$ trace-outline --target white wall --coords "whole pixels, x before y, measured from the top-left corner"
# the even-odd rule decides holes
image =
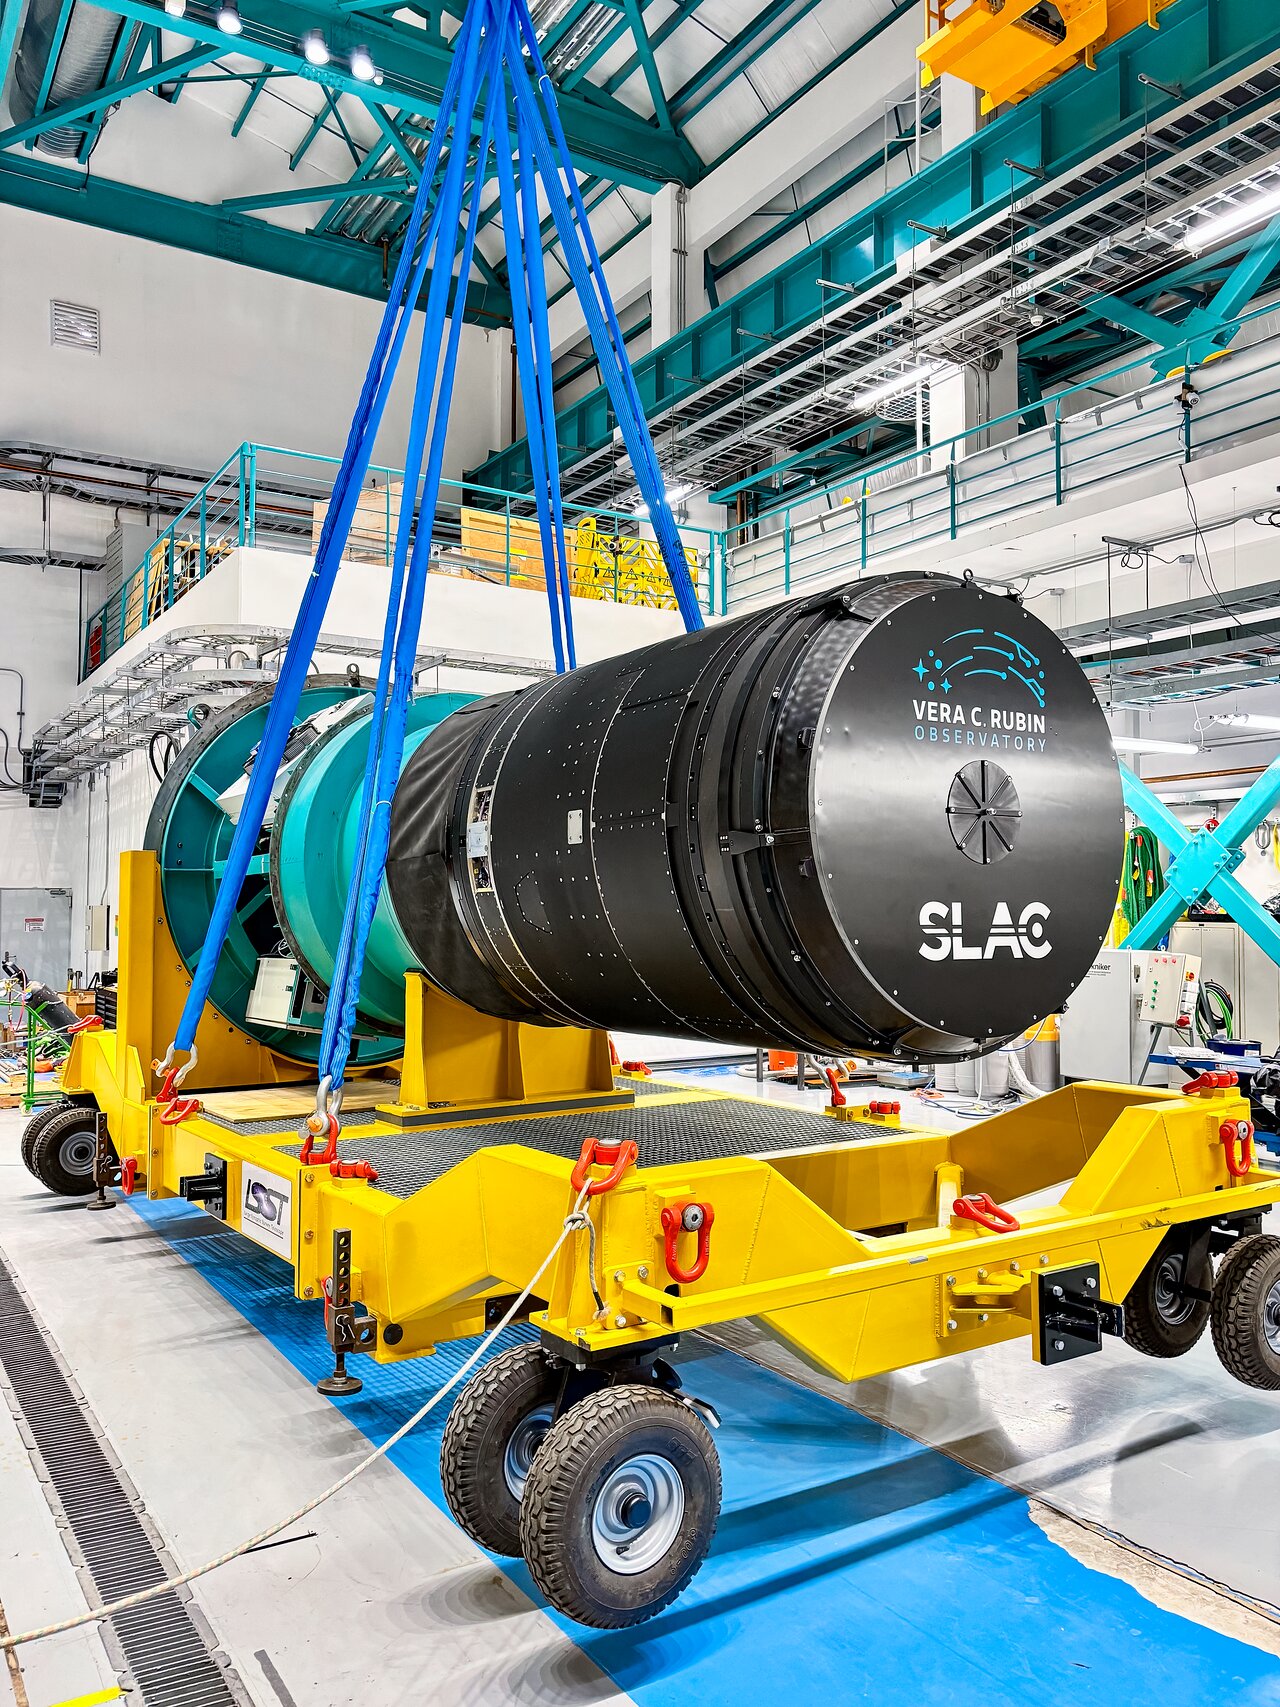
[[[342,450],[381,315],[379,302],[11,207],[0,209],[0,437],[212,470],[244,439],[336,456]],[[509,336],[468,325],[463,330],[445,473],[475,465],[501,443],[499,413]],[[414,320],[377,449],[377,459],[397,467],[403,459],[422,319]],[[56,298],[97,308],[102,319],[100,355],[50,346],[50,302]]]

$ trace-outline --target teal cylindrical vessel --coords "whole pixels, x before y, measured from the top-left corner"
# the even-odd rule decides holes
[[[276,913],[290,946],[313,983],[330,988],[348,893],[353,883],[358,846],[359,809],[371,726],[370,713],[354,710],[310,745],[293,769],[281,797],[270,853],[270,877]],[[369,935],[360,989],[359,1012],[365,1021],[398,1033],[404,1024],[404,974],[420,964],[397,922],[384,883]],[[406,763],[436,725],[475,696],[455,693],[424,696],[411,704],[407,723],[404,758]]]
[[[319,1058],[320,1024],[276,1024],[248,1017],[255,981],[264,961],[293,959],[321,995],[328,991],[356,859],[361,791],[371,729],[370,695],[359,682],[340,677],[313,677],[304,689],[264,828],[243,884],[209,997],[216,1012],[287,1059],[311,1065]],[[272,690],[262,687],[207,720],[171,765],[153,805],[144,844],[157,854],[165,916],[185,969],[192,974],[204,949],[214,902],[233,836],[239,798],[266,723]],[[360,1065],[392,1061],[400,1051],[404,1020],[404,974],[419,964],[397,921],[384,884],[372,924],[361,984],[352,1060]],[[435,726],[476,697],[466,693],[421,695],[409,708],[404,756],[406,763]]]

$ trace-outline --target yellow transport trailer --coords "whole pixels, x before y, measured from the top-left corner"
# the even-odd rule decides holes
[[[458,1519],[486,1547],[525,1554],[538,1585],[568,1615],[605,1627],[646,1618],[677,1595],[701,1562],[714,1529],[720,1479],[704,1409],[683,1393],[663,1354],[687,1331],[754,1316],[813,1364],[846,1382],[1024,1336],[1038,1362],[1053,1364],[1096,1351],[1111,1333],[1158,1357],[1189,1349],[1212,1316],[1215,1345],[1230,1371],[1257,1386],[1280,1386],[1280,1239],[1260,1235],[1261,1216],[1280,1196],[1280,1173],[1258,1166],[1245,1098],[1229,1083],[1200,1085],[1188,1094],[1085,1082],[952,1133],[902,1130],[894,1115],[848,1107],[833,1118],[611,1073],[604,1034],[519,1027],[469,1014],[415,975],[409,978],[409,1052],[393,1076],[353,1081],[331,1163],[318,1142],[305,1160],[298,1127],[315,1100],[315,1083],[274,1084],[265,1052],[211,1014],[198,1038],[204,1087],[165,1105],[150,1095],[151,1067],[186,985],[163,922],[151,855],[126,855],[118,1029],[80,1032],[63,1075],[69,1105],[40,1113],[27,1146],[100,1141],[94,1180],[67,1179],[96,1208],[113,1187],[194,1201],[287,1263],[298,1299],[328,1298],[337,1392],[359,1389],[346,1361],[356,1351],[394,1362],[490,1327],[525,1286],[577,1206],[576,1227],[520,1315],[539,1329],[539,1341],[501,1354],[462,1392],[445,1437],[445,1484]]]

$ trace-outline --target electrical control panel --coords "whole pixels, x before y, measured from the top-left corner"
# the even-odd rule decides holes
[[[1151,1024],[1174,1026],[1190,1021],[1194,1013],[1199,989],[1199,957],[1178,953],[1151,951],[1134,957],[1139,986],[1139,1018]]]

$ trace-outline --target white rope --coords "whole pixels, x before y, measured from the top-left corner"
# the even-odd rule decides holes
[[[589,1194],[585,1185],[554,1243],[542,1263],[502,1317],[453,1375],[391,1436],[332,1485],[283,1518],[233,1548],[195,1568],[108,1604],[33,1630],[0,1637],[0,1653],[109,1618],[189,1584],[257,1548],[328,1501],[399,1444],[470,1371],[496,1339],[513,1320],[559,1252],[566,1239],[582,1227],[581,1216]]]

